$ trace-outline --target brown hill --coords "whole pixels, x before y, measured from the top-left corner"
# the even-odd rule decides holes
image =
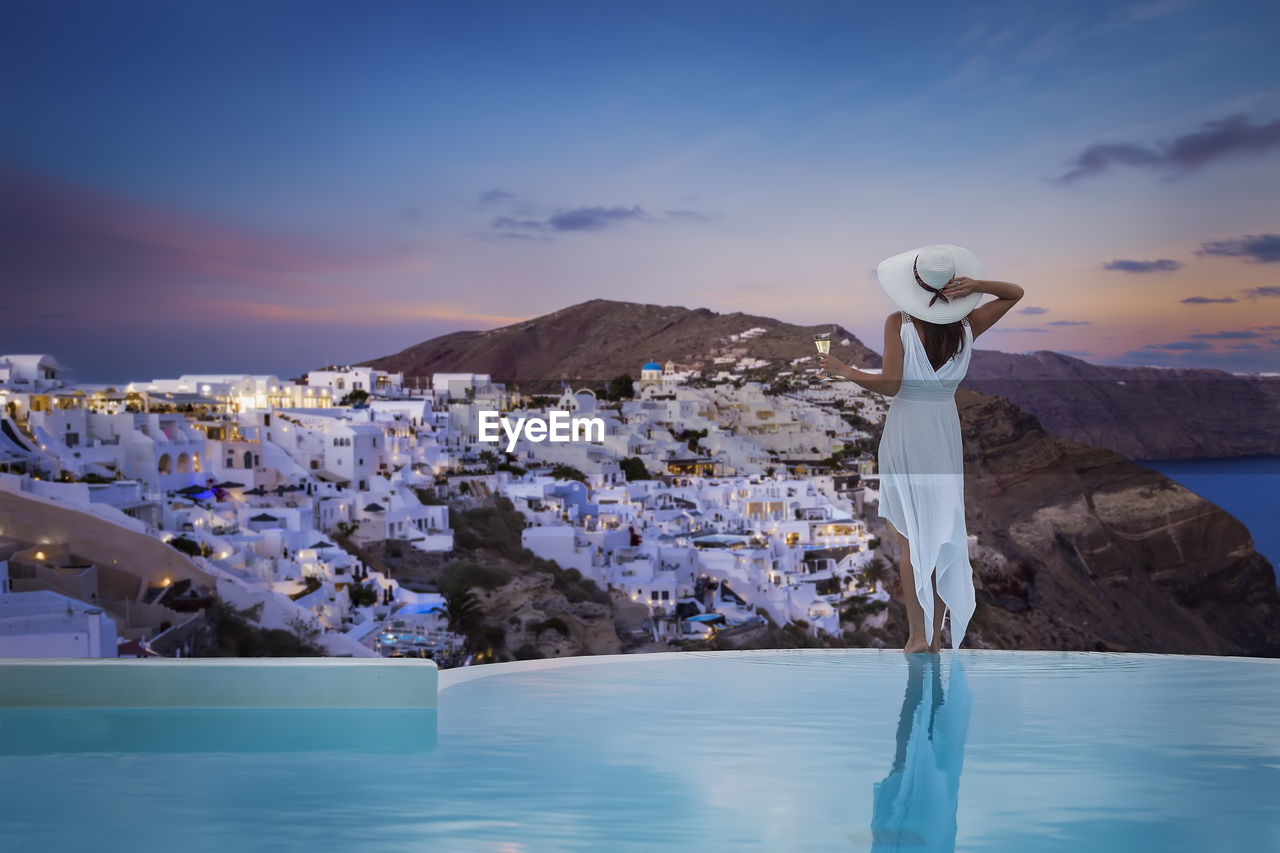
[[[1031,354],[1013,354],[975,348],[963,386],[983,393],[1003,396],[1036,417],[1048,431],[1065,438],[1106,448],[1136,459],[1226,457],[1280,454],[1280,377],[1237,376],[1220,370],[1101,366],[1045,349]]]
[[[715,364],[716,357],[750,357],[769,361],[769,366],[754,372],[762,379],[792,368],[790,360],[813,353],[812,332],[835,330],[833,351],[844,363],[879,370],[882,357],[841,326],[799,326],[756,315],[595,299],[529,320],[488,331],[464,331],[438,337],[364,364],[414,377],[429,377],[432,372],[464,371],[490,374],[497,381],[513,382],[526,391],[558,389],[561,379],[594,387],[625,372],[638,379],[642,363],[674,361],[678,368],[710,372],[733,366]],[[1013,354],[975,347],[964,386],[986,394],[1003,396],[1035,416],[1051,433],[1138,459],[1238,456],[1280,454],[1280,377],[1240,377],[1220,370],[1101,366],[1052,351]],[[766,330],[760,335],[733,340],[754,327]]]
[[[434,372],[460,371],[490,374],[495,381],[515,382],[524,388],[539,382],[566,380],[597,385],[626,372],[638,380],[643,363],[674,361],[679,369],[712,370],[715,357],[749,357],[768,360],[780,370],[792,359],[815,353],[811,335],[818,331],[832,331],[831,324],[808,327],[739,312],[720,314],[704,308],[696,309],[595,299],[523,322],[487,331],[464,331],[438,337],[364,364],[410,376],[428,376]],[[844,362],[879,369],[881,357],[846,330],[837,326],[831,350]],[[755,327],[766,331],[744,341],[732,338]]]

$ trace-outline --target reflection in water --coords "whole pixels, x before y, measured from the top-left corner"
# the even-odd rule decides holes
[[[872,851],[920,850],[953,852],[956,845],[958,790],[972,701],[960,656],[951,654],[948,691],[943,692],[941,659],[937,654],[907,654],[908,681],[898,726],[896,752],[892,770],[886,778],[873,786]]]

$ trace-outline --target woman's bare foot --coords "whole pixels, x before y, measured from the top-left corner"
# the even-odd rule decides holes
[[[928,648],[929,653],[940,653],[941,647],[941,641],[939,636],[935,635],[934,641]]]
[[[926,653],[931,651],[929,645],[922,640],[918,641],[909,641],[903,649],[904,654]]]

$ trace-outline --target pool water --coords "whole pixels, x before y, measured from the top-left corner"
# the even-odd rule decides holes
[[[970,650],[909,658],[896,650],[809,650],[675,653],[499,664],[442,671],[436,711],[140,710],[136,711],[0,710],[0,823],[9,850],[302,849],[476,851],[603,850],[704,850],[1225,851],[1280,851],[1280,739],[1275,724],[1280,703],[1280,661],[1243,658]]]

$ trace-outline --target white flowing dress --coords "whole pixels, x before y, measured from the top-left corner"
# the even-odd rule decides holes
[[[936,568],[936,589],[950,616],[952,650],[958,649],[975,608],[975,594],[968,552],[964,504],[962,442],[954,391],[967,372],[974,341],[967,317],[962,320],[966,346],[935,372],[910,316],[903,311],[901,331],[904,351],[903,380],[899,393],[891,398],[878,453],[880,484],[878,515],[888,520],[908,541],[915,591],[924,613],[926,641],[933,643],[933,577]]]

